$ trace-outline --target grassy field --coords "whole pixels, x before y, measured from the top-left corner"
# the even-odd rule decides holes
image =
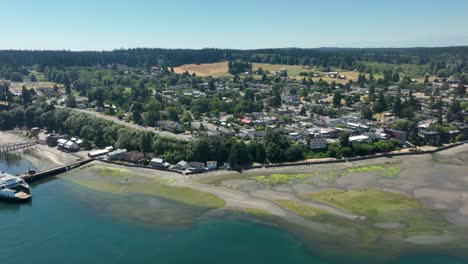
[[[174,72],[180,74],[185,73],[183,72],[187,71],[191,74],[195,73],[198,76],[211,76],[216,77],[231,76],[228,72],[228,63],[226,62],[217,62],[219,63],[199,64],[189,64],[183,65],[179,67],[174,68]]]
[[[86,169],[89,176],[77,177],[69,177],[72,181],[88,188],[100,191],[107,192],[118,193],[122,192],[144,194],[158,196],[170,200],[181,202],[190,205],[209,208],[222,208],[225,204],[223,200],[212,194],[199,191],[185,187],[177,187],[169,185],[171,182],[163,181],[157,181],[146,178],[128,170],[111,168],[99,166],[95,166]]]
[[[228,62],[217,62],[219,63],[197,64],[188,64],[184,65],[174,68],[175,73],[181,74],[187,71],[191,74],[195,73],[198,76],[205,76],[222,77],[231,76],[228,72]],[[282,69],[287,69],[289,77],[299,79],[299,80],[303,78],[300,74],[301,72],[305,72],[309,73],[312,72],[316,73],[321,74],[321,70],[315,67],[308,67],[296,65],[269,64],[267,63],[253,63],[252,67],[254,71],[261,67],[265,71],[274,72],[278,71]],[[330,82],[345,83],[349,80],[357,81],[359,73],[352,71],[342,71],[339,69],[334,69],[334,71],[337,71],[346,76],[348,78],[343,80],[335,78],[330,78],[327,76],[316,77],[312,78],[314,81],[318,81],[321,77],[325,81]]]

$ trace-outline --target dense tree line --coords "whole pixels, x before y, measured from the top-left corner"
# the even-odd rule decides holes
[[[5,65],[1,66],[0,64],[0,78],[1,78],[15,82],[22,82],[25,75],[28,75],[28,71],[24,67],[18,66]]]
[[[263,163],[267,162],[276,163],[303,160],[307,149],[305,145],[292,144],[289,139],[275,131],[271,130],[267,130],[264,138],[262,142],[252,141],[246,143],[231,137],[223,136],[205,136],[194,141],[192,148],[192,159],[199,161],[203,161],[215,160],[219,162],[228,162],[234,165],[248,165],[254,162],[259,163]]]
[[[290,143],[288,138],[273,131],[267,131],[263,143],[252,142],[248,144],[228,136],[204,136],[192,142],[182,141],[159,136],[155,134],[132,129],[107,120],[64,108],[57,108],[53,105],[44,102],[27,106],[13,105],[10,110],[0,111],[0,130],[8,130],[17,127],[40,127],[45,128],[50,132],[55,131],[62,134],[77,136],[100,148],[111,145],[120,148],[139,151],[146,153],[153,152],[170,162],[175,163],[181,160],[198,161],[204,161],[214,160],[220,162],[229,162],[234,165],[246,165],[256,162],[263,163],[267,161],[274,162],[294,161],[303,159],[305,147]]]
[[[189,142],[160,137],[152,133],[146,134],[142,131],[129,128],[101,118],[94,117],[88,114],[81,113],[65,108],[56,108],[54,105],[46,103],[36,103],[26,107],[19,105],[13,105],[11,109],[0,112],[0,130],[8,130],[17,127],[38,127],[45,128],[50,132],[55,131],[62,134],[67,134],[80,137],[86,141],[94,144],[100,148],[111,145],[120,148],[145,152],[154,152],[173,163],[190,157],[187,151],[190,147]]]
[[[242,50],[220,49],[203,49],[199,50],[183,49],[150,49],[146,48],[128,49],[122,49],[110,51],[53,51],[31,50],[6,50],[0,51],[0,65],[9,65],[16,66],[20,65],[29,66],[37,65],[48,66],[87,66],[117,64],[122,64],[130,66],[142,66],[163,65],[178,66],[183,64],[196,63],[194,64],[216,62],[228,60],[230,61],[239,60],[254,62],[295,65],[314,65],[328,67],[333,66],[345,69],[358,66],[354,63],[361,61],[365,61],[394,64],[414,64],[421,65],[431,63],[432,68],[441,69],[457,60],[468,61],[468,47],[442,47],[440,48],[377,48],[373,49],[339,48],[297,49],[298,48],[276,49]]]

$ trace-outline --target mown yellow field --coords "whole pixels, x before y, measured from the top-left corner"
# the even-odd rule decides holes
[[[218,62],[220,63],[198,64],[187,64],[177,67],[174,68],[174,72],[180,74],[181,74],[187,71],[191,74],[195,73],[198,76],[203,76],[201,77],[208,76],[218,77],[227,76],[231,76],[228,72],[228,63],[226,62]]]
[[[342,71],[338,69],[333,69],[334,71],[338,71],[339,73],[347,76],[347,79],[330,78],[322,73],[321,70],[316,67],[312,67],[295,65],[271,64],[265,63],[253,63],[252,66],[253,70],[255,71],[261,68],[265,71],[274,72],[279,71],[282,69],[287,69],[288,75],[291,78],[301,79],[304,77],[300,76],[300,72],[312,72],[317,73],[324,76],[318,77],[314,77],[313,80],[317,81],[321,78],[325,81],[330,82],[345,83],[349,80],[357,81],[359,73],[352,71]],[[218,77],[231,76],[228,72],[228,67],[227,62],[217,62],[219,63],[197,64],[188,64],[173,68],[175,73],[181,74],[187,71],[191,74],[195,73],[198,76],[209,76]]]

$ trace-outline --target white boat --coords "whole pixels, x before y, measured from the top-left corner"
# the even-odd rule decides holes
[[[8,174],[4,172],[0,172],[0,199],[17,200],[17,201],[26,200],[31,198],[30,190],[29,186],[22,178]]]

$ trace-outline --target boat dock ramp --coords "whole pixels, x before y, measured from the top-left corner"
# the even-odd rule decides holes
[[[21,174],[17,176],[21,178],[25,181],[29,183],[44,179],[70,170],[81,166],[92,161],[94,159],[92,158],[88,157],[78,161],[57,167],[50,169],[38,172],[30,172],[32,171],[22,174]]]

